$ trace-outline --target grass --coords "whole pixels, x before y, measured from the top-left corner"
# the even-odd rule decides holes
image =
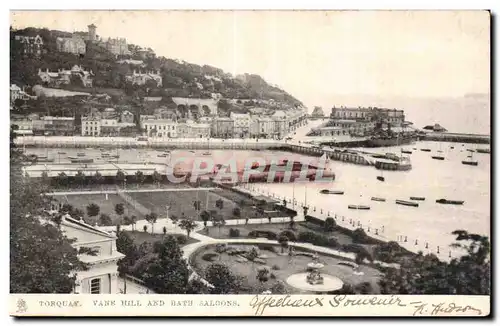
[[[307,292],[292,287],[287,284],[286,280],[290,275],[298,273],[306,272],[307,264],[313,261],[311,257],[295,256],[291,259],[286,255],[282,256],[277,254],[281,250],[277,245],[275,251],[265,250],[260,250],[260,253],[267,255],[266,265],[270,267],[277,265],[280,270],[270,270],[276,276],[275,280],[271,279],[263,284],[256,279],[257,273],[258,263],[246,262],[241,263],[236,261],[239,256],[233,256],[223,253],[216,258],[213,263],[222,263],[226,265],[236,274],[244,277],[244,287],[249,289],[249,293],[269,289],[279,280],[283,281],[286,286],[289,293],[296,294],[302,294]],[[363,282],[368,282],[372,285],[373,293],[379,293],[379,288],[377,283],[381,274],[378,270],[368,266],[360,265],[360,269],[365,275],[353,275],[353,268],[338,264],[344,260],[343,258],[319,254],[319,261],[325,265],[321,272],[339,278],[344,282],[354,286]],[[203,272],[211,263],[202,259],[204,254],[214,252],[214,245],[202,247],[192,255],[190,260],[191,264],[201,276]],[[297,248],[296,253],[301,252]],[[239,245],[230,245],[233,247]]]
[[[97,204],[100,208],[99,214],[105,214],[109,215],[114,224],[119,220],[119,216],[115,212],[115,205],[119,203],[124,204],[125,210],[124,216],[130,216],[134,215],[142,219],[142,214],[135,210],[134,207],[128,204],[119,196],[115,194],[108,194],[108,198],[106,201],[106,196],[103,194],[88,194],[84,195],[71,195],[55,196],[53,197],[63,203],[69,203],[75,208],[81,209],[86,213],[86,208],[89,204],[93,203]],[[85,220],[91,221],[91,225],[98,221],[99,216],[93,217],[86,216]]]
[[[122,231],[124,232],[130,236],[133,240],[135,245],[139,246],[140,245],[145,242],[154,243],[158,241],[162,241],[164,237],[164,235],[160,234],[153,234],[144,232],[136,231]],[[186,245],[194,243],[199,242],[198,240],[192,238],[188,238],[186,243],[179,246],[181,246],[182,247]],[[177,234],[167,233],[167,235],[179,236],[181,234]],[[185,236],[185,234],[182,234],[183,235]]]
[[[208,233],[204,232],[205,234],[215,238],[224,239],[230,239],[229,232],[231,228],[240,230],[240,238],[247,238],[248,233],[255,230],[264,231],[270,231],[278,234],[286,230],[290,230],[289,223],[270,223],[266,224],[254,224],[231,226],[222,226],[219,233],[219,227],[209,227]],[[311,227],[308,222],[296,222],[295,225],[296,230],[292,231],[297,235],[301,232],[314,232],[323,235],[337,238],[340,244],[349,244],[353,243],[352,239],[349,236],[337,231],[329,232],[320,232]]]
[[[239,204],[227,199],[212,191],[202,190],[198,191],[184,191],[156,193],[129,193],[129,195],[145,207],[159,214],[164,214],[166,205],[170,205],[169,216],[175,215],[182,219],[182,212],[187,217],[192,217],[199,221],[198,213],[194,208],[193,203],[198,199],[201,203],[201,211],[206,210],[215,210],[227,219],[246,218],[255,218],[255,210],[250,206],[240,206]],[[239,207],[241,212],[240,217],[234,216],[233,211],[234,207]],[[215,205],[220,198],[223,202],[223,209],[219,210]]]

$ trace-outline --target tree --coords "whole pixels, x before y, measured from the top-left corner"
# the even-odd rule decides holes
[[[107,226],[108,226],[112,225],[112,221],[109,215],[105,214],[101,214],[99,220],[100,225]]]
[[[288,243],[289,239],[286,235],[283,234],[279,236],[278,242],[280,243],[281,247],[281,253],[284,253],[284,249],[288,247]]]
[[[263,284],[269,280],[271,274],[269,268],[266,266],[260,266],[257,270],[257,272],[256,279],[260,282],[262,290],[263,290]]]
[[[143,232],[145,232],[146,233],[148,228],[147,225],[144,225],[143,228]]]
[[[241,211],[239,207],[235,207],[233,210],[233,215],[236,217],[240,217],[241,215]]]
[[[366,295],[367,294],[372,294],[373,290],[372,286],[370,282],[363,282],[358,284],[354,287],[354,291],[358,294]]]
[[[136,225],[137,221],[137,217],[134,215],[133,215],[129,217],[130,221],[130,222],[132,226],[132,229],[135,230]]]
[[[128,235],[128,233],[122,231],[117,234],[116,246],[118,251],[126,255],[129,255],[136,250],[133,239]]]
[[[162,178],[160,174],[155,170],[152,175],[153,181],[157,187],[158,187],[160,183]]]
[[[158,259],[153,260],[151,264],[147,267],[144,277],[146,285],[157,293],[164,294],[183,294],[187,291],[189,279],[189,270],[186,262],[183,258],[182,253],[176,238],[174,236],[168,235],[159,246],[155,246],[155,253],[158,255]]]
[[[151,234],[152,233],[154,233],[154,225],[156,222],[158,217],[156,213],[152,212],[148,214],[146,214],[145,218],[147,222],[151,224],[152,228]]]
[[[191,231],[195,229],[197,225],[197,223],[189,219],[184,219],[179,222],[179,227],[187,232],[187,236],[189,238]]]
[[[83,186],[85,182],[85,175],[82,171],[78,170],[74,178],[75,182],[79,187],[83,187]]]
[[[165,236],[167,232],[167,229],[165,225],[163,228],[163,235]]]
[[[203,221],[205,229],[207,226],[207,222],[209,221],[210,217],[210,213],[205,210],[201,212],[200,216]]]
[[[10,293],[69,293],[73,291],[75,286],[75,277],[73,273],[87,269],[87,265],[80,261],[78,257],[78,251],[72,246],[73,241],[67,238],[56,225],[49,223],[42,223],[40,217],[49,221],[52,217],[45,212],[50,210],[50,199],[46,196],[42,196],[46,190],[45,186],[32,179],[28,180],[24,179],[21,169],[22,158],[13,146],[10,155],[10,282]]]
[[[42,184],[43,183],[47,185],[50,183],[50,179],[48,175],[47,171],[43,171],[41,175]]]
[[[124,214],[125,208],[123,203],[118,203],[116,204],[114,209],[116,214],[120,216]]]
[[[204,277],[206,281],[210,283],[213,287],[210,294],[235,294],[239,293],[242,283],[241,278],[233,274],[229,268],[225,265],[220,263],[213,263],[206,268],[204,272]]]
[[[97,204],[93,203],[91,203],[86,207],[87,211],[87,215],[90,217],[94,217],[99,215],[100,209],[100,208]]]
[[[102,175],[99,171],[96,171],[95,175],[94,173],[93,179],[96,185],[102,185],[104,181],[104,177]]]
[[[143,172],[141,171],[137,171],[135,174],[135,178],[138,185],[138,187],[143,184],[145,180],[145,176]]]
[[[220,236],[220,229],[224,224],[225,226],[226,222],[223,216],[215,213],[216,214],[212,214],[212,225],[218,227],[218,232]]]
[[[118,170],[116,174],[115,180],[118,185],[124,186],[126,178],[126,177],[123,171],[122,170]]]
[[[334,230],[336,226],[335,220],[331,217],[327,217],[325,220],[324,227],[325,231],[328,232],[334,231]]]
[[[59,183],[57,184],[64,187],[68,185],[68,177],[65,172],[60,172],[56,178],[56,182]]]

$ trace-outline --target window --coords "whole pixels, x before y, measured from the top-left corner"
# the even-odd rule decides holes
[[[95,278],[97,279],[92,279],[90,282],[90,293],[93,294],[100,294],[101,283],[101,279],[99,278]]]

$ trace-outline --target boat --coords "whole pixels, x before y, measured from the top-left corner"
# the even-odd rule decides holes
[[[446,204],[459,205],[463,205],[464,201],[451,200],[445,199],[439,199],[435,201],[437,202],[435,203]]]
[[[324,189],[319,192],[322,194],[330,194],[343,195],[344,193],[344,191],[341,191],[333,190]]]
[[[413,150],[417,150],[416,146],[415,148],[414,146]]]
[[[379,147],[397,146],[402,145],[410,144],[414,141],[413,137],[409,136],[407,136],[399,137],[399,133],[397,137],[378,137],[376,136],[372,137],[366,141],[365,146],[370,148]]]
[[[419,150],[426,152],[431,152],[431,149],[426,148],[422,148]]]
[[[382,176],[377,176],[377,180],[384,182],[385,180],[386,179]]]
[[[406,150],[401,150],[402,153],[407,154],[412,154],[412,151]]]
[[[475,152],[475,150],[473,149],[467,149],[467,151],[471,152]]]
[[[117,154],[118,155],[114,155],[108,156],[111,158],[116,158],[117,159],[121,156]]]
[[[463,162],[461,163],[465,165],[478,166],[478,161],[474,161],[473,158],[473,150],[470,155],[469,155],[466,157],[470,159],[468,160],[461,161]]]
[[[64,155],[67,153],[65,152],[61,152],[63,151],[56,153],[60,155]]]
[[[348,205],[349,210],[350,209],[363,210],[369,210],[370,208],[369,206],[359,205]]]
[[[71,163],[92,163],[95,161],[91,158],[74,157],[69,157]]]
[[[375,197],[371,197],[372,202],[373,201],[384,202],[387,200],[385,198]]]
[[[76,154],[78,155],[76,156],[80,157],[85,156],[85,153],[81,152]]]
[[[431,156],[432,159],[439,160],[443,160],[446,159],[442,156]]]
[[[416,197],[412,196],[411,195],[410,200],[423,201],[425,200],[425,197]]]
[[[419,204],[414,202],[403,200],[396,200],[395,203],[401,205],[414,207],[418,207],[419,205]]]
[[[454,146],[450,146],[450,149],[454,149]]]
[[[441,150],[436,151],[439,153],[440,153],[444,152]]]
[[[476,150],[477,153],[490,154],[491,152],[489,148],[486,148],[484,149],[479,148],[477,149]]]

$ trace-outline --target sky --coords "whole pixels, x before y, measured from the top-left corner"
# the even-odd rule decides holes
[[[153,48],[158,55],[199,64],[210,64],[233,74],[248,73],[258,74],[271,83],[276,84],[309,106],[319,105],[330,107],[337,97],[364,95],[386,98],[401,97],[460,97],[469,93],[490,93],[490,19],[488,11],[78,11],[17,11],[10,14],[12,28],[43,27],[71,32],[87,30],[87,25],[94,23],[100,37],[125,37],[129,43]]]

